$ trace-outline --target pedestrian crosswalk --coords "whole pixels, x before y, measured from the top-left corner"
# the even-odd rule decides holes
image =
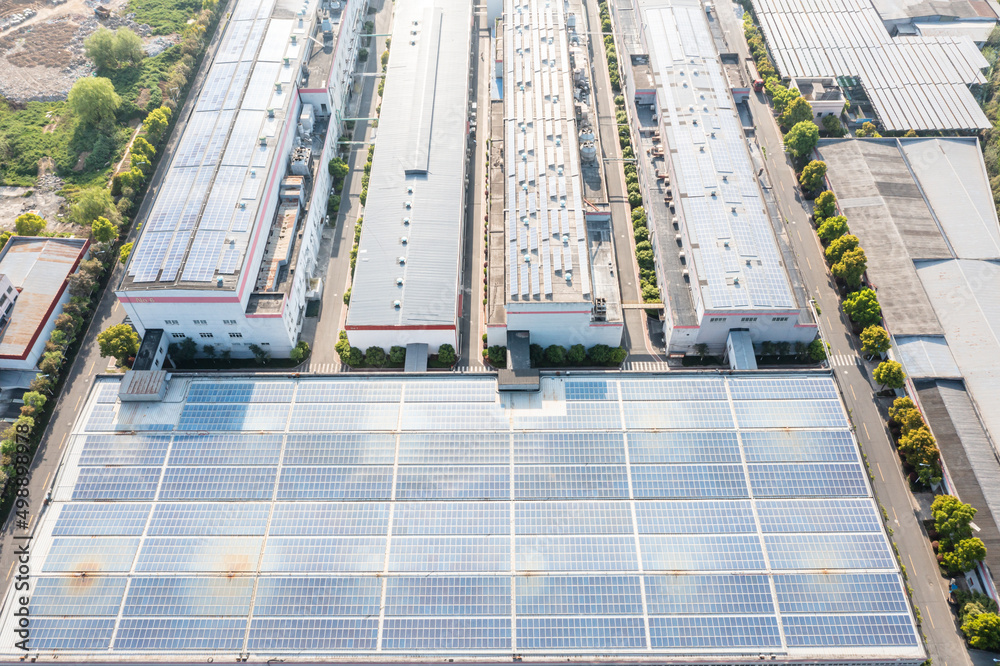
[[[632,372],[668,372],[670,369],[668,363],[664,362],[634,361],[626,361],[621,368],[625,371]]]
[[[834,367],[846,367],[858,365],[859,359],[856,355],[832,354],[829,358],[830,365]]]
[[[312,374],[333,374],[345,371],[346,367],[341,363],[321,363],[319,364],[310,362],[304,372]]]

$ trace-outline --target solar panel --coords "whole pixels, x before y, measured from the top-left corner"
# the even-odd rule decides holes
[[[849,428],[837,425],[831,378],[655,377],[580,375],[542,378],[541,400],[497,396],[495,379],[470,376],[429,379],[175,379],[180,403],[168,403],[179,431],[114,434],[117,382],[101,381],[81,418],[91,430],[71,438],[65,477],[57,477],[52,508],[43,515],[32,620],[55,651],[188,653],[252,650],[279,658],[295,650],[327,658],[450,653],[474,657],[579,655],[599,660],[607,655],[756,654],[779,650],[784,631],[790,656],[812,655],[818,647],[857,659],[857,648],[878,647],[914,660],[919,647],[904,587]],[[776,425],[737,429],[733,407],[741,420]],[[790,415],[788,403],[804,406]]]

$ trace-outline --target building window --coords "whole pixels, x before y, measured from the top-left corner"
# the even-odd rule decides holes
[[[182,338],[186,337],[185,334],[181,333],[172,333],[172,337],[177,338]]]
[[[264,346],[270,346],[270,343],[268,342],[262,342],[261,345]]]
[[[212,338],[214,337],[212,333],[210,333],[202,332],[201,334],[200,332],[200,337],[205,338]]]
[[[179,321],[177,320],[165,320],[163,324],[168,325],[174,326],[175,325],[179,325]]]
[[[236,325],[238,321],[234,320],[223,320],[223,323],[227,325]]]
[[[243,338],[242,333],[236,332],[232,332],[228,334],[230,338]]]
[[[8,295],[13,291],[13,287],[9,286],[8,287],[6,291],[6,292]]]
[[[195,320],[192,322],[196,325],[203,325],[207,324],[207,321],[205,320]]]
[[[743,322],[755,322],[757,321],[757,317],[744,317],[740,320]]]
[[[710,322],[715,323],[721,322],[725,322],[726,321],[726,317],[712,317],[711,319],[710,317]]]
[[[773,323],[774,322],[781,322],[788,321],[790,317],[784,316],[786,317],[778,317],[772,318]]]

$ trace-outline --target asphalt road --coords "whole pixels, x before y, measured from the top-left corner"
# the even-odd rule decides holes
[[[765,166],[780,213],[784,219],[787,238],[797,258],[804,284],[818,306],[820,328],[830,347],[828,352],[833,363],[832,367],[863,452],[867,456],[878,500],[888,513],[888,522],[913,589],[913,600],[922,615],[922,629],[929,654],[935,665],[956,666],[972,663],[947,601],[948,580],[942,577],[929,541],[918,519],[918,505],[910,492],[878,407],[870,377],[870,367],[862,359],[859,346],[851,331],[850,323],[840,310],[839,294],[827,269],[821,246],[809,220],[812,203],[801,198],[792,166],[782,151],[782,137],[764,95],[751,95],[750,105],[756,127],[757,141],[765,155]],[[739,48],[741,59],[748,55],[740,24],[729,0],[716,4],[730,46]]]
[[[641,299],[631,220],[631,210],[628,204],[616,115],[603,41],[599,28],[601,23],[596,2],[586,2],[588,31],[590,38],[592,66],[592,82],[601,150],[604,158],[604,181],[607,199],[611,208],[618,281],[622,303],[641,303]],[[623,309],[625,324],[622,344],[629,352],[628,362],[659,362],[664,360],[656,351],[651,338],[655,333],[649,325],[651,321],[641,309]]]
[[[82,333],[83,339],[80,349],[70,369],[30,468],[28,488],[30,501],[28,530],[34,530],[44,509],[43,502],[46,491],[50,488],[78,413],[97,376],[107,369],[109,360],[100,356],[96,337],[103,330],[124,320],[125,312],[113,291],[122,279],[124,268],[115,260],[107,288],[101,294],[88,328]],[[168,167],[177,143],[192,113],[205,78],[207,67],[201,67],[198,72],[173,130],[161,151],[161,158],[153,174],[148,190],[135,217],[137,222],[123,242],[134,241],[139,233],[139,222],[145,220]],[[8,586],[16,558],[13,537],[25,535],[26,530],[15,524],[16,514],[12,512],[0,532],[0,572],[3,576],[3,589]],[[229,19],[225,14],[208,48],[203,63],[211,63]]]
[[[485,295],[482,266],[486,260],[484,253],[484,219],[486,208],[485,192],[486,176],[486,137],[490,137],[490,83],[492,76],[493,59],[490,53],[489,31],[485,5],[474,8],[473,46],[470,63],[472,68],[471,85],[471,99],[477,103],[477,131],[469,140],[472,152],[468,173],[465,240],[463,250],[462,312],[461,316],[459,358],[455,368],[481,370],[485,369],[482,359],[482,334],[486,332],[484,322],[486,314],[483,299]]]
[[[353,146],[348,158],[349,171],[341,196],[341,203],[334,228],[325,230],[319,251],[319,263],[327,261],[325,272],[318,273],[324,278],[324,289],[318,318],[305,318],[301,338],[310,343],[312,351],[308,367],[310,372],[329,373],[340,371],[342,365],[334,347],[343,328],[347,310],[342,299],[350,284],[350,255],[353,245],[355,223],[363,211],[359,198],[364,167],[367,161],[367,143],[371,140],[375,130],[369,121],[357,121],[350,139],[358,143]],[[374,118],[377,99],[375,92],[379,79],[381,54],[385,49],[385,37],[373,37],[369,55],[359,73],[363,80],[360,101],[348,101],[349,113],[357,113],[355,117]],[[392,32],[393,3],[384,0],[375,18],[375,33],[382,35]]]

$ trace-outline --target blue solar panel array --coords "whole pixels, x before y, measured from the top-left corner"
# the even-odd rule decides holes
[[[647,377],[542,379],[547,402],[525,408],[495,394],[493,379],[464,377],[439,380],[247,380],[192,383],[172,434],[116,433],[111,422],[92,432],[90,414],[81,415],[84,433],[75,435],[66,472],[41,531],[46,534],[32,605],[32,648],[44,651],[160,653],[385,655],[509,655],[740,654],[826,650],[857,656],[868,646],[915,658],[921,650],[904,587],[859,455],[829,378]]]

